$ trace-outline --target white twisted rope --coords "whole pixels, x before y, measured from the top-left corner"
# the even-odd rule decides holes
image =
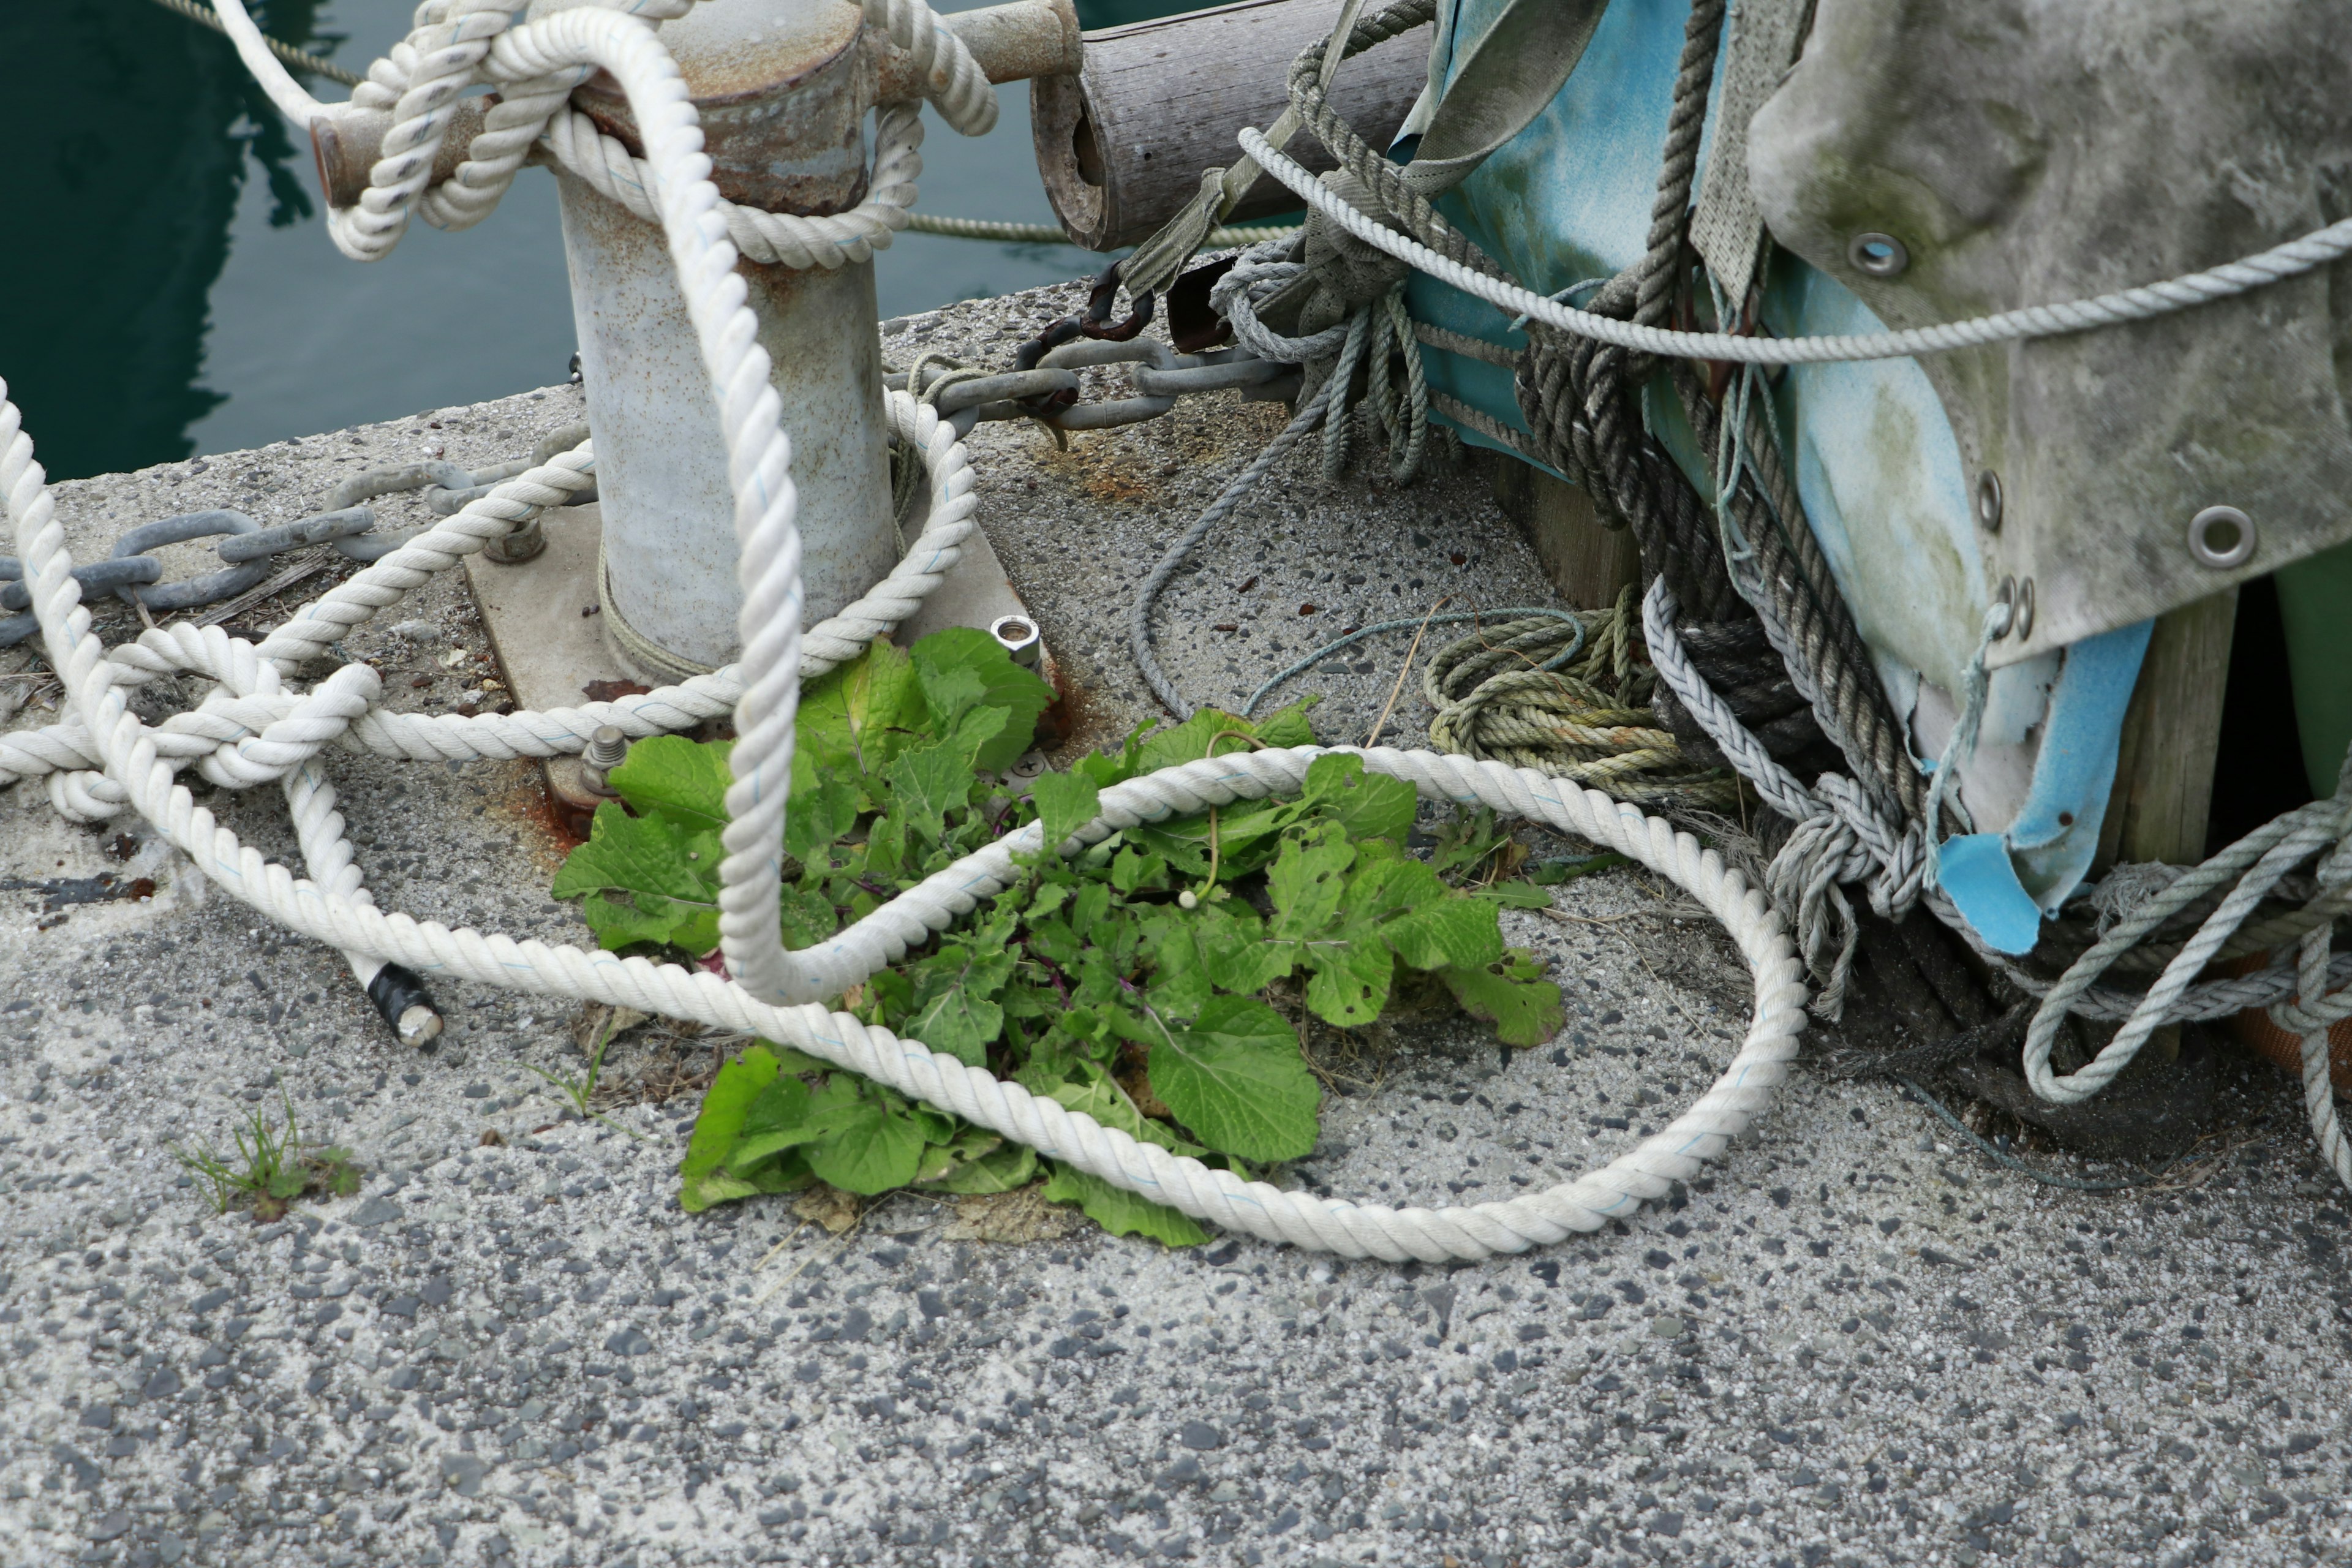
[[[1256,130],[1244,128],[1238,140],[1253,160],[1318,210],[1367,243],[1438,279],[1508,311],[1574,334],[1654,355],[1767,365],[1886,359],[2058,335],[2147,320],[2228,298],[2308,272],[2352,254],[2352,217],[2224,266],[2079,301],[2033,306],[1951,323],[1881,333],[1765,338],[1671,331],[1593,314],[1464,266],[1362,213],[1275,148]]]
[[[107,782],[219,884],[291,928],[368,960],[530,991],[626,1005],[782,1041],[923,1099],[1119,1185],[1229,1228],[1357,1257],[1472,1259],[1589,1232],[1694,1173],[1763,1109],[1794,1054],[1804,1015],[1801,971],[1768,901],[1693,838],[1604,795],[1489,762],[1387,750],[1359,752],[1368,768],[1410,782],[1423,796],[1491,806],[1615,848],[1680,883],[1726,924],[1756,976],[1757,1007],[1744,1043],[1721,1079],[1664,1131],[1583,1179],[1501,1203],[1438,1210],[1351,1205],[1249,1182],[1146,1144],[946,1056],[816,1005],[777,1006],[769,994],[833,995],[1013,882],[1015,857],[1039,849],[1036,824],[968,857],[807,954],[785,954],[774,928],[776,879],[799,678],[818,661],[803,656],[789,449],[681,81],[647,26],[611,12],[576,8],[505,33],[496,50],[541,75],[593,64],[618,79],[645,130],[648,161],[661,170],[662,221],[720,402],[747,583],[723,929],[733,980],[708,972],[446,927],[377,911],[361,887],[315,753],[377,715],[373,673],[339,672],[305,699],[286,697],[283,671],[444,564],[576,489],[590,463],[584,447],[504,484],[345,584],[257,648],[218,633],[152,637],[110,656],[93,631],[47,486],[16,409],[0,384],[0,484],[49,656],[84,729],[78,738],[48,731],[41,745],[101,760]],[[1138,823],[1300,787],[1317,748],[1202,760],[1106,790],[1100,816],[1059,847],[1066,854]],[[217,823],[174,775],[196,756],[237,779],[281,767],[314,874],[299,879]],[[165,668],[201,669],[232,690],[203,728],[150,727],[129,707],[127,690]],[[937,509],[967,532],[972,499],[969,466],[933,411],[897,399],[893,413],[932,460]],[[950,554],[945,545],[892,576],[903,595]],[[655,700],[708,699],[714,686],[692,681]]]
[[[350,103],[389,111],[395,117],[359,204],[329,211],[329,230],[340,248],[353,259],[377,260],[394,248],[413,213],[441,228],[462,229],[483,220],[503,197],[535,145],[544,145],[564,167],[643,220],[658,221],[656,177],[651,160],[638,158],[567,101],[593,68],[554,64],[533,46],[507,44],[519,16],[502,0],[426,0],[414,31],[373,65]],[[877,111],[875,165],[866,199],[846,213],[807,217],[717,202],[739,254],[756,262],[805,269],[866,262],[907,226],[921,168],[919,112],[914,105],[891,105]],[[930,100],[952,127],[966,134],[984,134],[998,118],[995,94],[966,45],[919,0],[866,0],[865,17],[913,58]],[[283,112],[301,124],[343,109],[314,99],[274,59],[239,0],[227,0],[221,16],[245,62]],[[448,129],[448,104],[478,82],[501,90],[457,169],[444,182],[432,183],[431,172]],[[695,0],[579,0],[583,9],[619,8],[653,24],[686,15]]]
[[[921,0],[862,0],[863,16],[908,55],[924,86],[924,94],[953,129],[968,136],[983,135],[994,128],[998,116],[998,102],[984,72],[959,37],[941,24],[936,13]]]
[[[176,769],[194,764],[209,782],[237,790],[278,781],[326,745],[415,761],[511,760],[578,753],[597,727],[614,724],[634,739],[684,729],[730,713],[743,694],[739,665],[651,692],[566,709],[468,716],[407,713],[384,706],[373,685],[334,711],[282,686],[283,679],[362,624],[392,608],[431,577],[592,484],[593,455],[584,445],[495,489],[308,605],[258,645],[182,620],[147,631],[135,642],[108,649],[119,686],[129,689],[176,673],[211,680],[217,688],[197,708],[169,716],[150,731],[159,755]],[[975,525],[975,478],[968,454],[948,423],[899,393],[888,393],[887,408],[894,433],[922,450],[932,485],[928,523],[894,571],[854,604],[803,634],[801,679],[811,680],[861,655],[871,641],[906,621],[956,563]],[[72,821],[99,821],[126,809],[128,795],[100,771],[104,762],[78,715],[41,729],[0,733],[0,786],[45,776],[54,806]],[[330,680],[357,681],[365,666],[344,666]]]

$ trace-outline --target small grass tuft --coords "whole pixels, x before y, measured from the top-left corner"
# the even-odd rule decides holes
[[[247,1127],[234,1130],[235,1157],[226,1156],[209,1145],[171,1146],[172,1154],[187,1171],[211,1187],[210,1198],[216,1213],[226,1215],[235,1206],[248,1205],[257,1222],[268,1223],[283,1217],[296,1199],[313,1194],[342,1198],[358,1193],[361,1172],[348,1149],[303,1143],[289,1100],[281,1096],[283,1126],[274,1126],[265,1109],[256,1108]]]
[[[521,1064],[565,1095],[583,1121],[592,1119],[642,1141],[643,1135],[611,1120],[593,1109],[593,1100],[597,1091],[605,1054],[614,1036],[625,1026],[620,1014],[608,1008],[597,1032],[584,1077],[576,1079],[529,1063]],[[631,1014],[632,1020],[643,1016]]]

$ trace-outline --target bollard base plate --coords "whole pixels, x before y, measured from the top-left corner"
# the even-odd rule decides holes
[[[601,509],[594,504],[550,510],[541,517],[547,547],[528,562],[509,566],[477,553],[465,561],[468,582],[505,684],[517,708],[542,712],[644,688],[625,668],[604,633],[596,584],[601,536]],[[948,626],[967,626],[984,630],[1002,616],[1029,616],[983,532],[974,531],[954,570],[894,637],[901,645]],[[543,765],[550,805],[560,825],[575,837],[585,838],[596,805],[608,797],[590,789],[577,757],[550,758]]]

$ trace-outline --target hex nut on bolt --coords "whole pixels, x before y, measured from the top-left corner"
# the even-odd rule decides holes
[[[607,782],[607,774],[625,762],[630,745],[625,732],[616,726],[604,725],[593,731],[581,759],[583,777],[588,787],[596,794],[610,796],[617,794]]]
[[[1042,657],[1042,639],[1035,624],[1024,616],[1006,616],[996,618],[990,626],[990,634],[1005,650],[1016,664],[1034,671],[1039,668]]]

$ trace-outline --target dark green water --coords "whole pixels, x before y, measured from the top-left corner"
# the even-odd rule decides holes
[[[226,39],[146,0],[0,3],[0,143],[13,148],[0,234],[0,371],[51,476],[60,479],[118,470],[509,394],[562,380],[575,342],[551,178],[526,169],[497,212],[477,228],[451,236],[415,223],[391,258],[367,265],[344,259],[327,239],[309,150],[246,77]],[[904,234],[877,262],[885,317],[1093,272],[1103,259],[1069,247],[996,245]],[[1050,223],[1031,153],[1025,87],[1003,88],[1001,125],[988,138],[963,139],[928,116],[921,206],[939,214]],[[405,32],[414,0],[268,0],[255,9],[270,33],[358,70]],[[1189,8],[1145,0],[1080,0],[1088,26],[1107,26]],[[321,98],[341,98],[344,89],[310,83]]]

